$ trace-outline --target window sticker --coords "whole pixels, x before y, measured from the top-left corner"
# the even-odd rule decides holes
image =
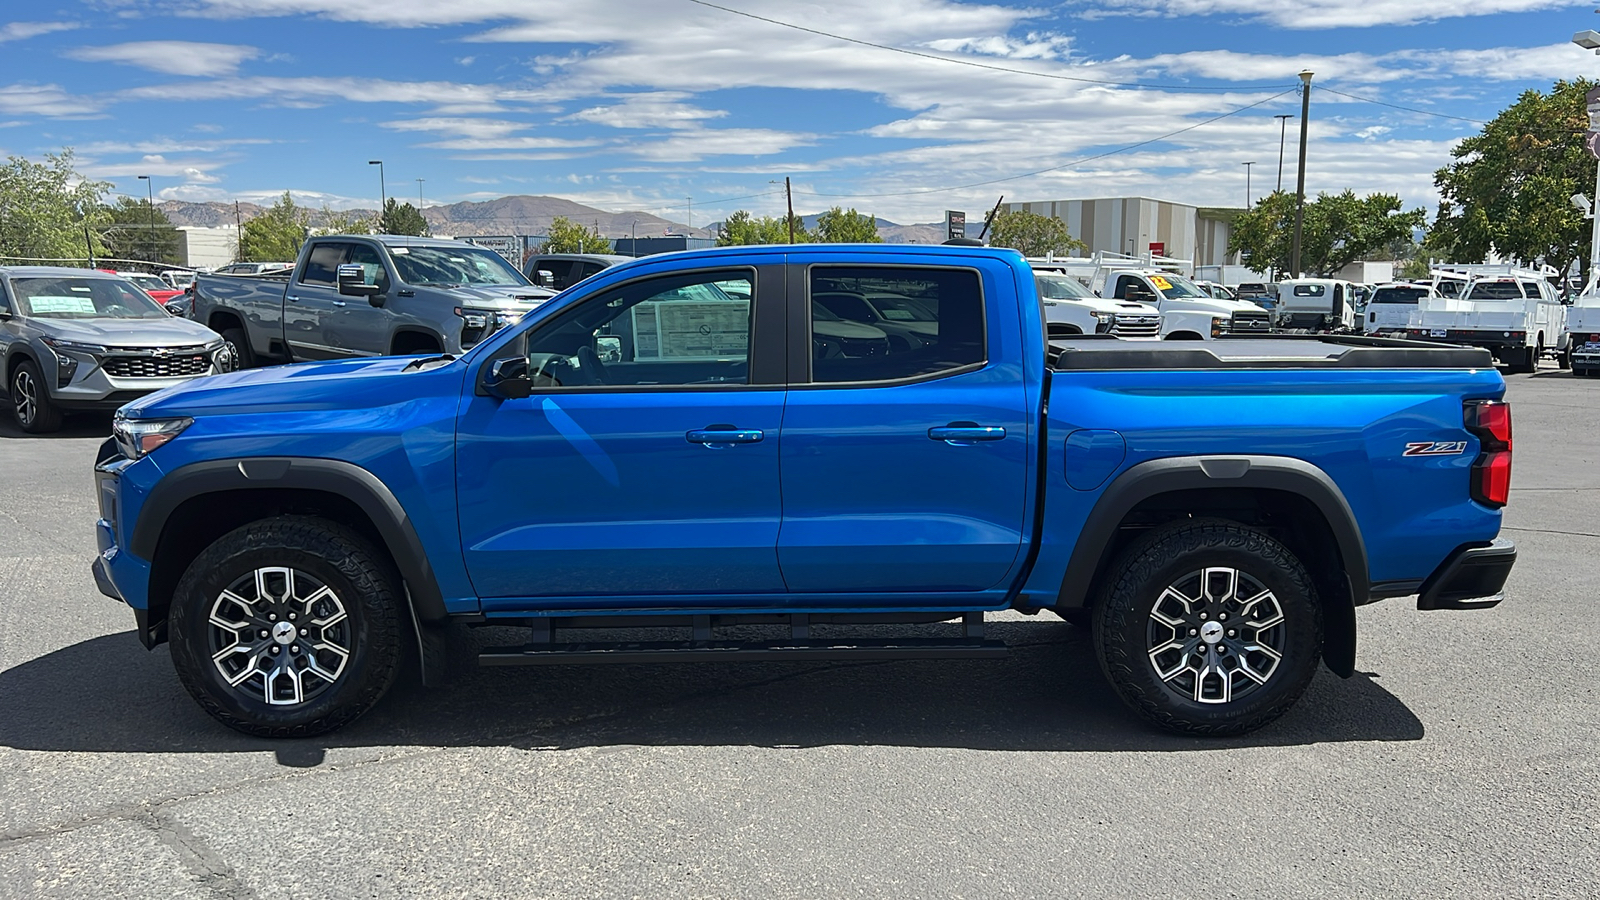
[[[1172,288],[1172,283],[1160,275],[1154,275],[1149,277],[1151,282],[1158,290],[1164,291]]]
[[[92,296],[75,296],[44,295],[27,298],[34,315],[59,314],[77,314],[94,316],[98,313]]]

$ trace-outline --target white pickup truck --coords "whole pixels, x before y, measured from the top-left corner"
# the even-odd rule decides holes
[[[1073,277],[1104,299],[1142,303],[1155,307],[1161,315],[1161,336],[1170,340],[1207,340],[1229,333],[1266,333],[1273,330],[1271,313],[1252,302],[1216,298],[1181,272],[1189,261],[1155,257],[1144,258],[1100,252],[1091,257],[1076,257],[1030,260],[1036,271],[1058,271]]]
[[[1590,290],[1579,296],[1567,311],[1565,342],[1567,357],[1574,375],[1579,376],[1600,375],[1600,293]]]
[[[1358,319],[1356,311],[1356,285],[1346,281],[1318,278],[1302,278],[1280,281],[1278,289],[1277,319],[1280,327],[1317,332],[1347,332],[1356,330]]]
[[[1420,302],[1418,316],[1406,334],[1415,339],[1484,347],[1514,372],[1530,373],[1536,370],[1538,359],[1550,349],[1565,361],[1568,337],[1565,327],[1567,311],[1544,273],[1533,270],[1507,268],[1503,273],[1483,275],[1474,279],[1460,299],[1444,298],[1426,299]]]
[[[1370,335],[1404,334],[1414,326],[1422,301],[1439,299],[1441,295],[1429,284],[1396,282],[1377,286],[1365,309],[1364,331]]]
[[[1162,315],[1156,308],[1148,304],[1122,300],[1109,300],[1098,297],[1074,277],[1048,268],[1048,264],[1035,264],[1035,282],[1044,307],[1047,333],[1050,337],[1078,334],[1109,334],[1126,339],[1156,340],[1161,337]]]

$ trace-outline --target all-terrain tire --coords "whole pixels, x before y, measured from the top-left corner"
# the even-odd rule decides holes
[[[235,371],[254,367],[256,362],[246,334],[241,328],[226,328],[219,334],[227,344],[231,353]]]
[[[64,415],[51,399],[48,387],[37,364],[31,360],[24,359],[13,372],[9,386],[15,419],[22,430],[32,434],[50,433],[60,429]]]
[[[307,516],[283,516],[235,528],[202,551],[178,582],[169,619],[173,661],[181,682],[206,712],[227,726],[252,735],[274,738],[307,737],[332,731],[359,717],[381,699],[396,679],[402,649],[401,621],[406,614],[398,577],[388,559],[356,532],[334,522]],[[219,663],[213,658],[231,646],[239,651]],[[328,647],[342,648],[343,658]]]
[[[1166,730],[1191,735],[1235,735],[1255,730],[1277,719],[1302,696],[1320,660],[1323,635],[1321,610],[1312,580],[1297,558],[1285,546],[1264,532],[1229,521],[1199,519],[1176,522],[1155,529],[1132,544],[1114,563],[1093,608],[1093,637],[1101,668],[1121,699],[1144,718]],[[1212,603],[1209,599],[1223,596],[1216,585],[1228,583],[1225,572],[1233,572],[1233,603]],[[1175,642],[1198,652],[1157,651],[1157,647]],[[1173,592],[1197,600],[1192,608],[1173,600]],[[1282,623],[1253,630],[1255,623],[1269,623],[1275,614]],[[1171,618],[1183,622],[1180,628],[1162,623]],[[1176,673],[1164,679],[1158,665]],[[1263,647],[1277,655],[1275,663]]]

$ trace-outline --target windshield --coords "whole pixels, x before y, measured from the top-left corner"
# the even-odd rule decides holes
[[[165,319],[170,315],[149,296],[133,285],[119,279],[62,276],[18,278],[12,280],[11,285],[21,315],[37,318],[70,319],[114,318],[119,319]]]
[[[1204,298],[1209,299],[1210,295],[1195,283],[1179,276],[1168,274],[1149,275],[1149,280],[1162,294],[1166,299],[1190,298]]]
[[[1429,295],[1429,289],[1418,287],[1398,287],[1394,288],[1381,288],[1376,291],[1372,299],[1372,304],[1405,304],[1414,305]]]
[[[158,277],[151,275],[136,274],[123,276],[132,281],[140,287],[146,290],[171,290],[168,284]]]
[[[892,322],[899,321],[912,321],[935,322],[938,317],[925,305],[911,298],[898,295],[877,294],[865,297],[882,319]]]
[[[1513,281],[1490,281],[1474,283],[1468,290],[1464,300],[1519,300],[1524,298],[1520,283]],[[1537,296],[1537,291],[1534,289],[1530,292]]]
[[[401,246],[389,248],[400,280],[409,284],[451,286],[466,285],[525,286],[531,283],[496,252],[463,244],[459,247]]]
[[[1036,285],[1040,294],[1044,299],[1061,300],[1091,299],[1093,296],[1086,287],[1070,276],[1058,274],[1037,273],[1035,277]]]

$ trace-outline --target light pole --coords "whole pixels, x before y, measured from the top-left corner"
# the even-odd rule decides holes
[[[1276,188],[1277,192],[1282,190],[1282,181],[1284,154],[1284,148],[1286,136],[1286,125],[1288,119],[1293,118],[1292,114],[1274,115],[1274,118],[1280,120],[1280,152]]]
[[[692,232],[693,227],[692,222],[692,197],[686,197],[687,209],[687,227],[686,231]],[[686,240],[690,235],[686,233]]]
[[[1292,276],[1297,279],[1301,276],[1301,257],[1305,192],[1305,183],[1310,92],[1313,75],[1311,70],[1304,70],[1298,75],[1302,81],[1302,107],[1300,127],[1299,160],[1297,182],[1297,204],[1291,250],[1291,266]]]
[[[367,164],[379,166],[380,176],[380,223],[386,206],[387,198],[383,164],[383,160],[372,160]]]
[[[415,179],[418,185],[418,194],[419,200],[418,207],[419,213],[423,203],[423,186],[424,178],[419,177]]]
[[[1255,161],[1248,161],[1241,163],[1246,169],[1247,190],[1246,188],[1247,210],[1252,207],[1251,197],[1252,197],[1250,182],[1251,168],[1255,164]]]
[[[155,224],[153,202],[153,183],[151,177],[147,175],[140,175],[136,178],[147,182],[147,197],[150,257],[152,263],[156,263],[155,238]]]
[[[1600,270],[1600,216],[1596,216],[1592,207],[1587,210],[1594,223],[1591,230],[1591,247],[1588,276],[1585,287],[1587,292],[1588,283],[1593,281]],[[1575,33],[1571,42],[1583,48],[1590,49],[1600,56],[1600,34],[1592,30]],[[1597,153],[1596,202],[1600,204],[1600,154]],[[1594,132],[1600,129],[1591,111],[1587,130]],[[1593,146],[1591,137],[1587,144]],[[1586,201],[1583,206],[1590,207]],[[1573,197],[1575,204],[1578,198]]]

